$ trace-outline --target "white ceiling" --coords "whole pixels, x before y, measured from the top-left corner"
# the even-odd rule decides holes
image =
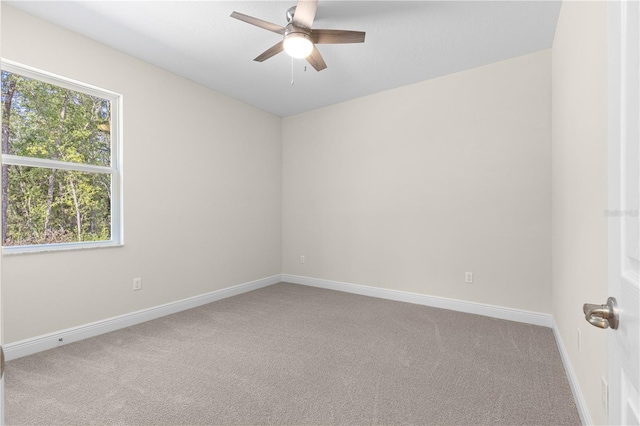
[[[329,67],[318,73],[303,60],[294,60],[295,85],[291,86],[292,60],[284,52],[260,64],[252,59],[279,41],[281,36],[228,17],[234,10],[281,25],[286,25],[285,11],[297,1],[284,1],[6,1],[12,6],[52,22],[273,114],[283,117],[389,89],[503,60],[551,47],[560,8],[560,1],[350,1],[320,0],[314,28],[367,31],[365,44],[323,45],[318,46]]]

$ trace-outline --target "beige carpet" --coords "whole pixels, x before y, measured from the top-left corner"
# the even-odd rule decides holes
[[[9,362],[6,377],[6,417],[8,424],[54,424],[77,425],[102,424],[444,424],[560,425],[580,423],[551,329],[456,312],[282,283],[153,321]]]

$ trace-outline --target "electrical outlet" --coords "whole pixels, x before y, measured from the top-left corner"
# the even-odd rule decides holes
[[[580,353],[582,350],[581,330],[579,327],[577,330],[577,337],[578,349]]]
[[[473,283],[473,272],[465,272],[465,283]]]
[[[133,281],[133,289],[134,291],[141,290],[142,288],[142,278],[134,278]]]
[[[301,264],[305,264],[305,256],[303,255],[301,256],[300,257],[300,262]]]
[[[604,407],[605,413],[608,413],[608,386],[607,381],[606,381],[604,376],[601,377],[602,382],[601,389],[601,398],[602,406]]]

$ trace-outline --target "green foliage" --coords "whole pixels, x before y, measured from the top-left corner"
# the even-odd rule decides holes
[[[111,138],[110,134],[111,106],[110,101],[11,73],[2,70],[3,153],[13,155],[103,166],[111,166]],[[3,242],[4,246],[109,240],[111,225],[111,175],[107,174],[10,165],[3,165],[3,214],[6,226]]]

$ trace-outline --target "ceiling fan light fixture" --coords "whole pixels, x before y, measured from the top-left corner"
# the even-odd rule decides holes
[[[305,58],[310,55],[313,50],[313,43],[308,35],[304,33],[298,32],[290,33],[286,35],[283,42],[283,46],[286,53],[292,57],[297,58]]]
[[[328,68],[315,44],[324,44],[363,43],[365,39],[365,33],[360,31],[339,30],[331,29],[312,29],[318,6],[318,0],[298,0],[296,6],[287,9],[287,26],[282,26],[234,11],[230,16],[244,22],[283,36],[282,40],[271,47],[255,58],[255,62],[262,62],[284,51],[293,58],[304,58],[318,72]]]

